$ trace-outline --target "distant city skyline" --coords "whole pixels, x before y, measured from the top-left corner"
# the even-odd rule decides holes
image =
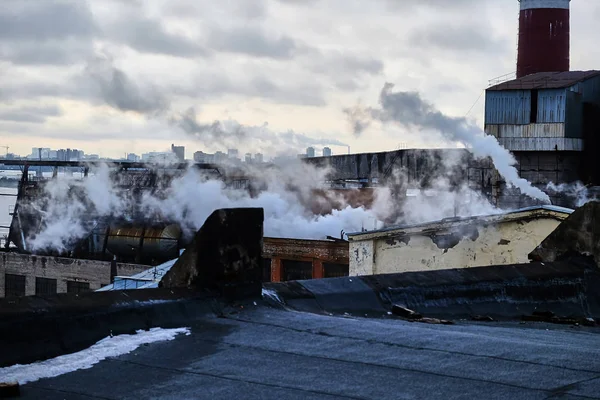
[[[52,149],[51,147],[32,147],[30,153],[25,155],[9,152],[0,155],[0,158],[23,158],[39,160],[56,160],[65,161],[96,160],[105,159],[131,161],[131,162],[148,161],[154,159],[173,159],[173,161],[185,161],[193,160],[198,162],[198,156],[202,159],[217,159],[221,158],[237,159],[243,161],[248,159],[260,162],[269,161],[281,157],[281,155],[271,155],[260,153],[247,153],[242,152],[238,149],[232,148],[227,149],[227,152],[218,151],[211,153],[200,150],[189,153],[187,147],[172,143],[170,150],[157,150],[139,153],[131,151],[124,151],[122,157],[118,156],[114,157],[107,156],[100,153],[87,153],[85,150],[67,147],[67,148]],[[326,147],[320,148],[311,146],[306,149],[305,153],[299,154],[298,156],[314,157],[323,156],[332,156],[332,151],[330,147]],[[287,157],[295,157],[292,153]]]

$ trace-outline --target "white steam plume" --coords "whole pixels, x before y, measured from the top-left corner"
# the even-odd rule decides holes
[[[464,186],[452,186],[448,177],[440,175],[427,184],[427,188],[413,187],[407,194],[406,177],[403,171],[396,171],[394,177],[398,182],[390,182],[390,187],[375,188],[373,204],[369,207],[352,205],[341,195],[327,191],[324,185],[329,171],[298,161],[275,168],[248,166],[244,173],[251,183],[251,188],[234,188],[192,166],[172,180],[165,190],[147,191],[139,198],[131,198],[129,189],[117,189],[106,165],[102,165],[87,177],[80,180],[62,177],[49,181],[45,186],[45,193],[41,200],[30,205],[39,210],[44,210],[41,231],[28,239],[29,250],[36,251],[53,250],[61,252],[71,250],[76,242],[90,234],[96,223],[104,217],[131,220],[133,210],[141,212],[145,219],[179,224],[188,235],[199,229],[214,210],[222,208],[251,207],[263,207],[265,212],[264,231],[266,236],[313,239],[323,239],[327,236],[339,237],[342,230],[347,233],[380,228],[387,224],[420,223],[449,217],[492,214],[497,211],[485,198]]]
[[[43,219],[40,232],[28,239],[29,251],[53,250],[62,252],[71,249],[74,243],[88,235],[96,222],[103,217],[130,218],[132,209],[139,209],[147,219],[166,220],[177,223],[188,233],[192,233],[201,227],[209,215],[218,208],[261,207],[265,209],[265,235],[269,236],[314,239],[323,239],[329,235],[339,237],[341,229],[346,232],[359,231],[364,225],[381,227],[381,221],[389,211],[390,207],[379,210],[368,210],[363,207],[351,207],[339,196],[328,195],[328,199],[316,196],[314,191],[320,188],[327,172],[298,161],[282,168],[260,169],[253,167],[245,172],[259,190],[235,189],[193,167],[188,168],[180,177],[173,179],[166,191],[145,192],[139,201],[130,197],[126,189],[117,189],[110,177],[108,166],[104,165],[85,178],[79,180],[61,177],[50,181],[45,185],[45,194],[30,206],[42,211]],[[332,210],[331,202],[336,202],[342,206]]]
[[[51,181],[44,186],[45,194],[33,203],[20,205],[20,207],[31,207],[41,213],[42,219],[40,224],[44,228],[33,238],[29,238],[28,243],[30,250],[45,249],[49,248],[59,251],[64,251],[77,240],[89,233],[90,226],[95,222],[90,216],[100,217],[121,215],[127,207],[126,194],[118,191],[114,188],[111,180],[109,167],[105,164],[101,164],[93,170],[91,175],[83,179],[78,179],[71,177],[62,177]]]
[[[525,179],[519,177],[514,165],[516,161],[509,151],[502,147],[493,136],[487,135],[463,117],[450,117],[443,114],[431,104],[423,100],[417,92],[393,92],[394,85],[386,82],[380,94],[380,107],[372,108],[345,110],[351,120],[355,134],[359,134],[374,120],[386,123],[393,122],[408,128],[414,128],[434,130],[440,133],[449,140],[462,143],[478,158],[491,157],[495,167],[508,184],[519,188],[522,193],[543,202],[550,203],[549,196],[539,189],[534,187]]]
[[[587,203],[596,199],[596,198],[584,184],[580,182],[557,184],[551,182],[546,185],[546,190],[551,193],[555,193],[560,194],[564,196],[573,203],[573,206],[578,207],[582,206]]]

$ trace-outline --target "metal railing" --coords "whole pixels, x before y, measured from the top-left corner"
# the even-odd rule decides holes
[[[508,81],[516,79],[516,71],[515,71],[492,79],[488,81],[488,87],[491,86],[497,85]]]

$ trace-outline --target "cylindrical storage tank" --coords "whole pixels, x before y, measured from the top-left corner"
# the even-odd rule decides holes
[[[517,78],[540,72],[561,72],[568,71],[570,67],[570,0],[520,0],[520,12],[517,69]]]
[[[180,228],[176,223],[162,228],[122,227],[117,227],[111,228],[107,242],[107,250],[118,256],[135,256],[140,249],[141,244],[141,253],[143,257],[168,260],[178,257],[178,246],[182,232]]]

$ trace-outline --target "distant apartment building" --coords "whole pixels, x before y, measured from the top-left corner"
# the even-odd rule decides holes
[[[331,148],[327,147],[324,147],[323,150],[323,157],[330,157],[332,156],[332,152]]]
[[[208,164],[216,162],[215,161],[215,155],[213,154],[205,153],[201,151],[196,151],[193,156],[193,160],[198,163],[204,163]]]
[[[228,150],[227,154],[228,158],[235,159],[239,159],[239,153],[238,149],[228,149]]]
[[[173,162],[171,163],[180,162],[176,155],[172,152],[151,152],[147,153],[143,153],[141,160],[144,162],[158,162],[156,163]]]
[[[246,153],[245,156],[245,162],[248,163],[252,163],[253,159],[252,158],[252,154],[250,153]]]
[[[171,150],[175,155],[180,162],[184,162],[185,160],[185,147],[183,146],[175,146],[173,143],[171,146]]]
[[[50,158],[50,154],[51,150],[50,148],[46,148],[34,147],[32,150],[31,155],[28,156],[28,158],[36,160],[46,160]]]
[[[261,153],[256,153],[254,156],[254,161],[257,163],[263,163],[263,154]]]
[[[140,161],[140,157],[136,154],[134,153],[130,153],[128,154],[127,155],[127,161],[132,162],[138,162]]]
[[[313,147],[308,147],[306,150],[306,157],[310,158],[315,157],[315,148]]]

